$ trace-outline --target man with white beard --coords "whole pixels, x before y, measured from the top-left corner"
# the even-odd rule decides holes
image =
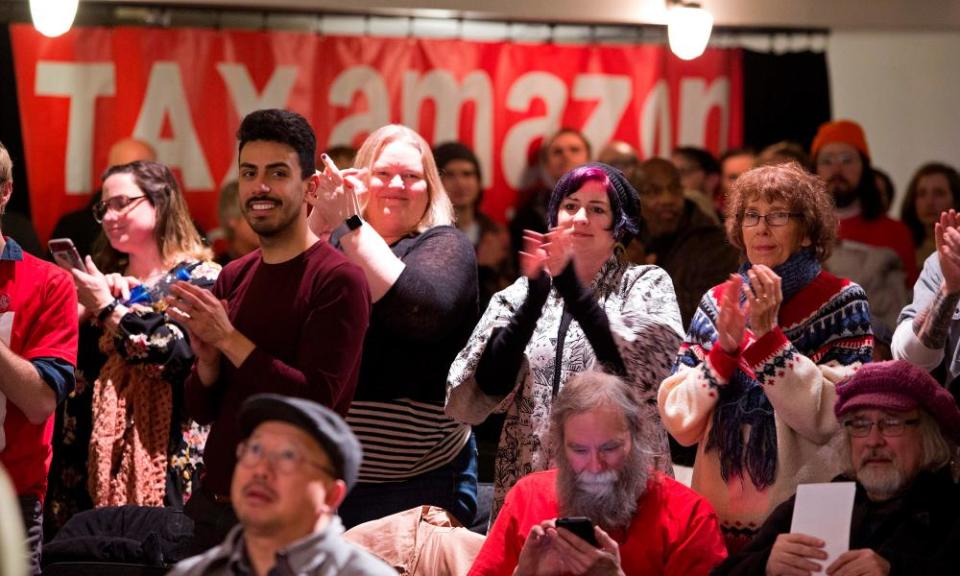
[[[557,468],[524,476],[508,493],[504,505],[474,563],[469,575],[555,575],[580,574],[705,575],[727,555],[715,512],[706,500],[671,478],[652,471],[651,447],[640,443],[645,427],[653,425],[641,418],[642,411],[629,386],[616,376],[585,371],[566,383],[553,404],[551,430]],[[589,517],[597,547],[555,524],[559,517]]]
[[[850,549],[826,567],[824,542],[812,536],[789,532],[795,501],[791,497],[769,516],[756,537],[745,549],[722,564],[713,574],[781,576],[805,576],[823,569],[831,576],[939,575],[956,573],[960,560],[960,497],[950,466],[960,434],[960,412],[953,397],[924,370],[903,360],[865,365],[837,389],[836,416],[843,425],[848,472],[836,480],[857,482],[850,534]],[[824,517],[824,523],[839,520]]]

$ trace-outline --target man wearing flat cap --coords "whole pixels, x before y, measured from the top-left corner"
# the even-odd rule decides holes
[[[951,462],[960,433],[960,413],[954,400],[926,371],[903,360],[866,364],[837,389],[836,416],[843,426],[843,441],[848,449],[848,472],[835,480],[857,482],[850,534],[850,550],[840,555],[830,566],[825,566],[824,542],[812,536],[789,532],[795,499],[788,499],[770,515],[753,541],[741,552],[727,559],[713,574],[778,576],[811,574],[823,568],[829,576],[924,575],[955,574],[960,562],[960,496],[951,471]]]
[[[372,555],[342,538],[343,528],[336,510],[356,480],[362,456],[360,444],[342,418],[332,411],[312,401],[274,394],[260,394],[251,397],[242,406],[239,419],[243,439],[237,447],[237,462],[231,483],[231,500],[240,523],[220,546],[179,563],[170,574],[177,576],[213,575],[305,576],[336,575],[396,575],[395,571]]]

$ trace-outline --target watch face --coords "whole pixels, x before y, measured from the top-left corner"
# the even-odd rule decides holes
[[[353,215],[346,219],[345,223],[350,230],[355,230],[361,226],[362,226],[363,222],[359,215]]]

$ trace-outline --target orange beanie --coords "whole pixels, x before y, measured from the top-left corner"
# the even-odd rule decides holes
[[[810,154],[814,161],[819,152],[825,145],[836,142],[844,143],[854,147],[869,160],[870,154],[862,127],[855,122],[848,120],[839,120],[825,123],[820,126],[811,146]]]

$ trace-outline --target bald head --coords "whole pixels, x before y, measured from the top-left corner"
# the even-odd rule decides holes
[[[128,164],[135,161],[142,160],[156,161],[156,153],[153,147],[146,142],[132,138],[126,138],[113,144],[108,153],[108,167]]]
[[[600,162],[608,164],[621,170],[628,178],[632,177],[639,161],[637,152],[631,145],[623,141],[615,140],[608,143],[600,152],[597,159]]]

